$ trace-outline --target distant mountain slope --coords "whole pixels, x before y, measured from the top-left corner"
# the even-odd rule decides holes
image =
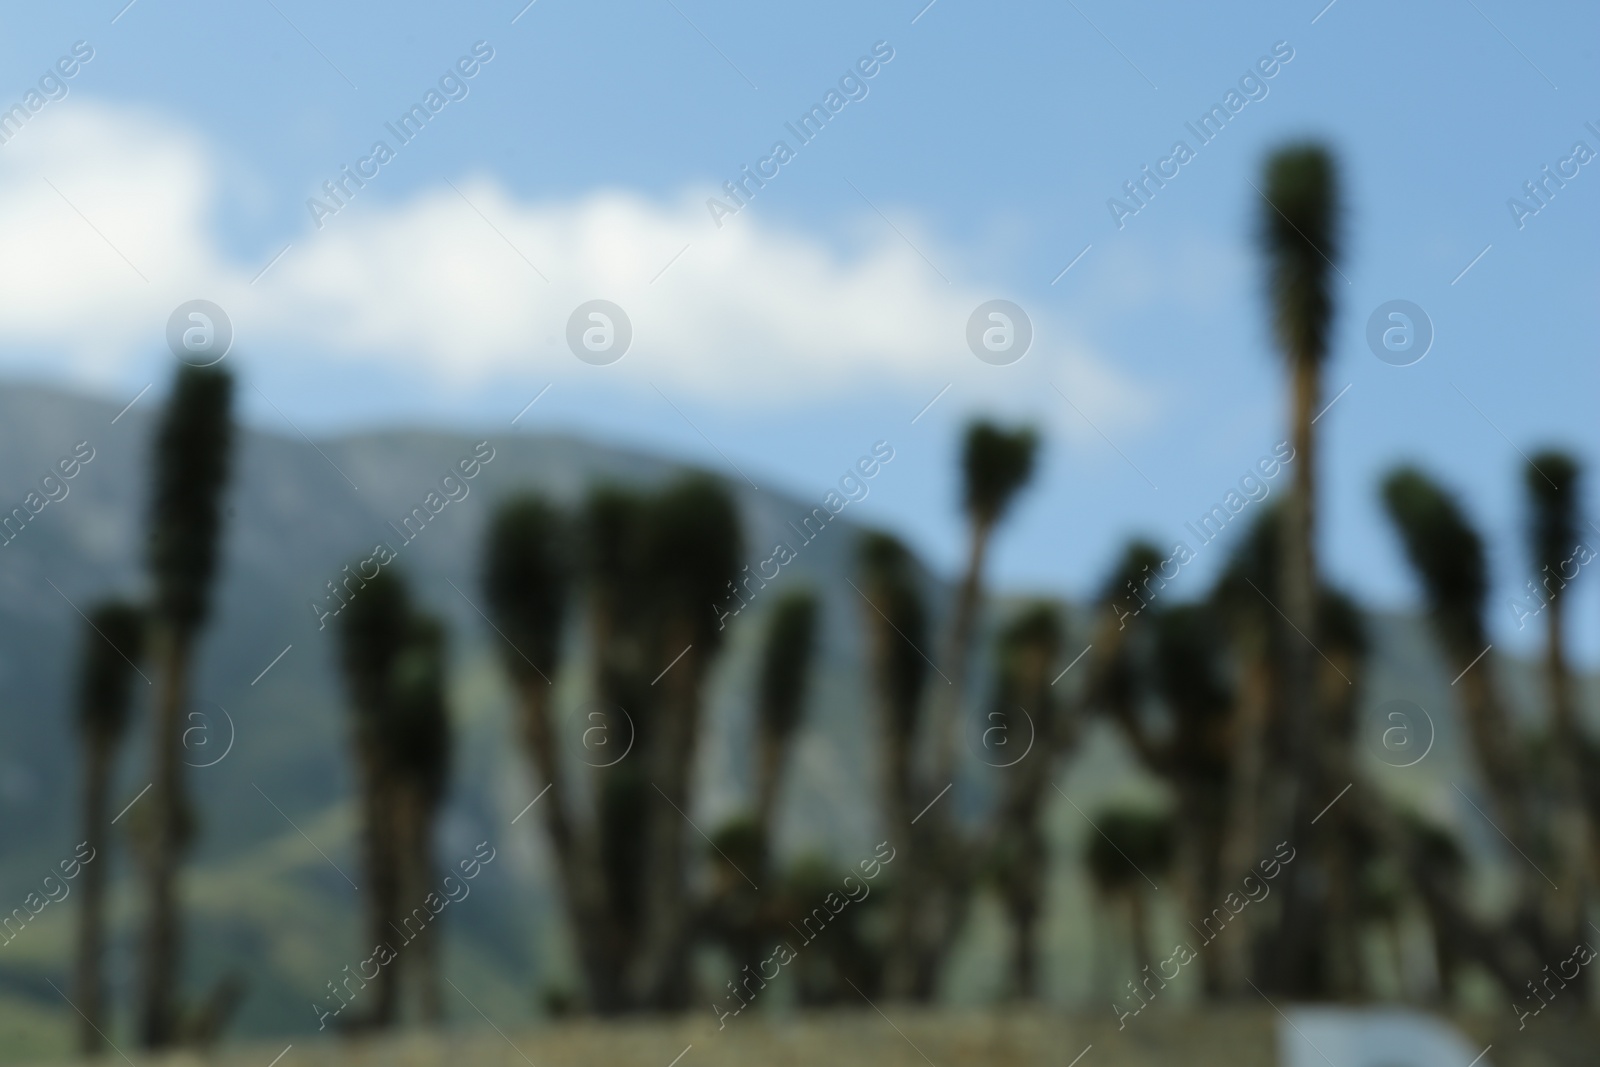
[[[252,984],[236,1029],[257,1034],[315,1030],[311,1001],[344,965],[358,960],[355,883],[360,884],[345,717],[331,628],[321,629],[310,601],[322,601],[326,583],[382,540],[395,547],[420,599],[451,623],[453,709],[461,738],[438,859],[450,863],[487,838],[500,857],[449,919],[448,974],[495,1018],[527,1018],[541,985],[570,973],[535,817],[510,824],[535,794],[511,730],[499,638],[479,614],[478,552],[487,517],[506,494],[533,487],[568,505],[599,481],[657,485],[687,469],[660,458],[503,426],[475,438],[431,431],[365,433],[310,443],[291,434],[241,432],[214,617],[200,649],[194,708],[209,715],[190,755],[196,765],[217,759],[234,729],[232,747],[221,761],[189,773],[203,830],[186,879],[193,989],[234,967]],[[148,395],[119,417],[119,405],[36,387],[0,387],[0,509],[18,505],[61,458],[86,441],[95,457],[0,553],[0,910],[9,910],[77,842],[77,764],[68,713],[85,609],[102,595],[142,593],[146,461],[159,399]],[[857,530],[848,509],[804,547],[789,527],[822,499],[805,500],[727,480],[745,518],[747,558],[753,566],[781,539],[800,549],[776,584],[809,583],[823,596],[820,663],[784,804],[781,846],[853,856],[875,839],[874,731],[866,709],[860,598],[846,581]],[[1364,740],[1375,741],[1386,725],[1375,711],[1386,698],[1407,697],[1430,709],[1440,734],[1435,750],[1420,766],[1397,772],[1371,761],[1383,784],[1455,821],[1462,816],[1451,782],[1471,783],[1449,701],[1449,679],[1415,619],[1377,616]],[[777,596],[773,587],[730,623],[729,643],[715,674],[693,818],[707,832],[744,802],[744,754],[752,738],[748,710],[764,614]],[[44,980],[66,975],[73,910],[52,906],[0,953],[0,1047],[16,1019],[65,1032],[68,1011]],[[1081,804],[1130,787],[1127,758],[1109,731],[1098,731],[1061,774]],[[1064,872],[1057,903],[1075,917],[1051,925],[1057,953],[1086,946],[1085,895],[1069,862],[1083,831],[1080,817],[1064,804],[1050,818]],[[450,503],[407,544],[393,528],[483,439],[494,452],[461,501]],[[139,904],[125,847],[104,856],[119,876],[115,980],[126,983]],[[147,738],[131,738],[116,794],[125,804],[144,788]],[[586,678],[571,668],[582,636],[574,632],[558,689],[562,712],[571,717],[585,698]],[[1087,979],[1077,966],[1056,976],[1058,995],[1080,995]],[[980,779],[945,801],[969,808],[983,800]],[[1495,849],[1492,829],[1460,820],[1473,842]],[[1519,693],[1532,692],[1527,670],[1510,663]]]

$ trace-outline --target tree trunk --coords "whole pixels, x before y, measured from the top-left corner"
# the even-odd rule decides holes
[[[149,896],[142,980],[141,1037],[146,1048],[161,1049],[173,1044],[177,1037],[181,935],[177,879],[179,863],[191,835],[192,819],[184,789],[181,739],[184,710],[187,700],[189,639],[164,627],[158,639],[159,682],[155,707],[152,763],[154,775],[150,801],[150,832],[145,860]]]
[[[664,662],[681,653],[683,658],[658,680],[662,689],[655,709],[660,728],[650,786],[662,795],[647,798],[648,806],[644,934],[636,963],[638,997],[643,1004],[663,1010],[682,1009],[689,998],[688,952],[692,906],[688,890],[688,837],[697,831],[689,821],[693,765],[697,747],[701,689],[706,660],[698,648],[691,647],[692,628],[680,618],[676,626],[668,624],[660,648]]]
[[[518,683],[523,748],[547,789],[539,802],[556,864],[578,961],[584,979],[590,1010],[609,1015],[621,1009],[616,961],[607,949],[604,886],[597,867],[598,859],[592,838],[585,838],[575,826],[551,713],[552,686],[541,679],[527,677]]]
[[[1578,723],[1570,675],[1564,654],[1566,592],[1560,591],[1553,596],[1546,611],[1547,643],[1545,669],[1550,699],[1554,786],[1557,807],[1551,834],[1562,866],[1559,890],[1552,892],[1550,921],[1553,948],[1567,946],[1583,937],[1591,875],[1590,857],[1591,831],[1583,800],[1581,778],[1581,754],[1586,741]],[[1574,987],[1570,1001],[1588,1007],[1590,979],[1582,968],[1568,983]]]
[[[1257,862],[1268,857],[1260,852],[1264,843],[1260,814],[1265,794],[1269,722],[1274,694],[1273,676],[1267,657],[1268,635],[1254,628],[1241,639],[1241,667],[1236,709],[1234,713],[1236,740],[1221,850],[1221,883],[1236,884],[1255,870]],[[1215,950],[1219,995],[1230,997],[1244,994],[1251,968],[1251,942],[1242,930],[1239,937],[1219,938]],[[1219,901],[1212,901],[1204,905],[1206,915]]]
[[[921,883],[920,839],[912,822],[918,811],[912,806],[915,781],[912,769],[912,733],[900,728],[901,709],[897,708],[897,693],[893,683],[891,643],[904,640],[882,616],[874,613],[867,618],[871,662],[877,665],[874,681],[878,694],[880,773],[885,834],[896,858],[885,951],[884,985],[887,996],[894,1000],[909,997],[913,983],[915,935],[915,894]]]
[[[87,1057],[104,1052],[105,1041],[101,1033],[105,1026],[103,964],[104,946],[104,908],[109,860],[109,793],[113,768],[114,746],[112,738],[102,730],[86,735],[83,791],[83,830],[85,839],[104,859],[99,863],[89,863],[83,870],[80,886],[79,937],[75,981],[75,1003],[80,1013],[79,1050]]]
[[[397,795],[391,773],[383,757],[373,721],[382,711],[377,708],[360,709],[356,735],[359,798],[363,815],[362,842],[368,946],[364,946],[370,955],[381,944],[390,945],[396,953],[403,950],[395,924],[400,915],[401,887],[398,868],[401,850],[397,838]],[[361,1010],[353,1015],[348,1028],[389,1028],[398,1016],[400,962],[378,968],[369,1010]]]
[[[1313,658],[1317,655],[1317,589],[1314,550],[1316,470],[1312,421],[1318,397],[1318,363],[1308,353],[1296,353],[1292,358],[1292,431],[1296,468],[1283,515],[1281,611],[1296,632],[1284,635],[1284,684],[1289,773],[1281,777],[1278,832],[1307,853],[1306,858],[1288,869],[1277,936],[1270,960],[1269,985],[1281,992],[1302,996],[1321,993],[1316,946],[1322,908],[1316,892],[1320,851],[1313,846],[1311,822],[1325,783],[1318,764],[1315,733],[1319,720]]]

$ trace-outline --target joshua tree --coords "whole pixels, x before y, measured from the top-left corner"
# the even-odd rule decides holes
[[[1495,681],[1494,661],[1484,655],[1489,645],[1485,615],[1488,581],[1482,540],[1452,497],[1415,468],[1403,467],[1389,473],[1382,485],[1382,499],[1427,597],[1431,626],[1454,672],[1472,746],[1491,799],[1493,820],[1517,850],[1531,856],[1544,852],[1537,841],[1529,794],[1526,760]],[[1514,926],[1532,947],[1532,958],[1548,945],[1535,887],[1519,865],[1511,867],[1518,884]]]
[[[956,778],[956,738],[965,701],[967,669],[982,601],[982,575],[990,543],[996,527],[1033,473],[1038,438],[1030,428],[1006,430],[981,420],[967,427],[962,454],[963,504],[969,527],[968,563],[955,597],[944,647],[942,679],[946,684],[933,687],[929,727],[933,734],[933,781],[948,784]],[[954,805],[945,804],[930,810],[923,833],[929,844],[921,856],[929,865],[924,867],[918,893],[921,915],[915,922],[921,944],[913,994],[926,1001],[933,995],[939,965],[952,947],[964,914],[976,871],[971,841],[964,840],[953,818]]]
[[[1455,500],[1419,470],[1406,467],[1391,471],[1382,484],[1382,499],[1429,603],[1429,621],[1455,673],[1474,749],[1498,812],[1497,823],[1520,848],[1528,844],[1532,823],[1527,811],[1522,750],[1512,732],[1510,719],[1494,684],[1494,660],[1482,656],[1489,646],[1485,616],[1488,582],[1483,542]]]
[[[1313,736],[1317,722],[1315,669],[1318,586],[1314,551],[1317,460],[1313,423],[1319,406],[1320,374],[1327,355],[1334,308],[1333,275],[1340,250],[1340,201],[1335,162],[1325,147],[1307,144],[1282,149],[1273,155],[1266,168],[1264,202],[1260,209],[1262,247],[1267,263],[1274,332],[1289,369],[1291,442],[1296,462],[1282,521],[1282,606],[1285,617],[1305,640],[1286,643],[1285,683],[1286,735],[1293,774],[1284,777],[1288,829],[1296,841],[1307,841],[1321,781]],[[1275,985],[1288,993],[1316,993],[1319,981],[1309,956],[1317,931],[1319,903],[1313,899],[1314,883],[1307,865],[1291,868],[1283,888]]]
[[[1551,833],[1565,873],[1560,880],[1568,886],[1558,894],[1561,932],[1574,937],[1582,928],[1587,887],[1594,883],[1590,864],[1591,828],[1584,801],[1582,778],[1588,741],[1579,724],[1566,652],[1567,586],[1578,574],[1581,539],[1580,469],[1575,459],[1553,449],[1533,455],[1524,474],[1529,503],[1529,548],[1545,604],[1546,650],[1545,673],[1551,711],[1550,758],[1554,815]],[[1580,979],[1574,982],[1581,992],[1587,984]]]
[[[559,513],[540,497],[525,494],[503,503],[491,522],[485,554],[484,587],[497,626],[504,636],[500,651],[517,696],[521,737],[526,756],[549,791],[542,801],[542,817],[554,854],[590,1007],[603,1013],[618,1010],[620,996],[607,933],[607,906],[592,837],[576,825],[571,794],[561,759],[553,710],[553,678],[556,673],[570,584],[571,550],[566,524]],[[606,722],[607,714],[599,711],[598,725],[584,724],[608,734],[622,729],[622,724]]]
[[[146,1047],[164,1048],[177,1038],[180,965],[180,932],[177,879],[180,860],[195,830],[184,787],[180,743],[194,641],[209,612],[211,587],[218,562],[222,496],[228,476],[233,432],[230,414],[233,378],[218,368],[182,367],[155,441],[148,560],[154,587],[152,650],[159,681],[156,686],[152,790],[148,807],[149,829],[144,851],[149,897],[142,980],[141,1034]]]
[[[643,537],[653,623],[649,662],[654,693],[648,713],[654,725],[651,747],[643,751],[640,768],[649,775],[648,824],[646,920],[638,967],[640,1001],[661,1009],[680,1008],[687,1004],[690,991],[688,965],[693,911],[687,882],[690,830],[685,818],[698,743],[705,682],[725,634],[712,607],[737,571],[743,543],[736,505],[724,486],[705,476],[692,476],[666,488],[651,503]]]
[[[954,775],[956,722],[963,699],[967,665],[981,602],[983,570],[993,532],[1019,492],[1033,475],[1037,445],[1036,435],[1029,427],[1008,431],[981,420],[967,427],[962,453],[963,501],[969,527],[968,558],[951,617],[944,659],[949,675],[947,687],[935,690],[937,707],[933,725],[937,755],[935,777],[949,781]]]
[[[861,594],[869,602],[864,608],[872,683],[877,698],[885,830],[897,857],[885,961],[885,984],[888,995],[901,998],[914,993],[920,971],[916,926],[918,895],[929,860],[923,856],[925,844],[912,822],[922,804],[931,799],[914,772],[913,758],[928,667],[921,651],[927,640],[927,617],[915,562],[901,541],[888,534],[868,533],[860,545]]]
[[[397,663],[407,642],[410,601],[404,580],[392,570],[382,570],[357,590],[341,614],[339,631],[341,664],[352,710],[361,807],[364,877],[366,887],[367,939],[374,944],[389,943],[397,933],[391,926],[399,915],[402,886],[399,873],[401,843],[396,835],[400,772],[394,763],[390,736],[394,707],[393,680]],[[394,1024],[399,1004],[399,969],[386,965],[375,979],[370,1013],[363,1015],[363,1025],[381,1028]]]
[[[1170,866],[1174,848],[1173,822],[1168,815],[1132,807],[1113,807],[1099,812],[1093,820],[1094,829],[1085,842],[1085,860],[1097,894],[1107,903],[1120,903],[1126,910],[1135,968],[1141,974],[1155,961],[1150,947],[1149,908],[1146,893],[1153,880],[1164,875]]]
[[[90,610],[88,630],[84,634],[77,723],[84,747],[83,814],[85,839],[100,851],[107,852],[110,824],[109,798],[115,760],[131,716],[131,685],[143,652],[145,619],[141,610],[123,601],[108,601]],[[80,885],[81,902],[75,1001],[81,1016],[79,1048],[86,1056],[102,1053],[105,1043],[101,1033],[107,1021],[101,965],[104,948],[104,905],[109,858],[85,866]]]
[[[805,591],[791,592],[775,606],[762,662],[758,698],[758,734],[756,780],[756,820],[770,848],[773,831],[772,818],[787,751],[802,714],[808,676],[813,656],[817,608],[816,595]]]
[[[603,764],[613,750],[596,751],[595,819],[585,824],[563,778],[559,730],[549,700],[567,596],[568,541],[557,513],[534,498],[518,498],[502,508],[491,527],[485,571],[486,590],[508,648],[503,655],[517,690],[525,746],[536,769],[552,788],[545,811],[591,1009],[603,1013],[682,1006],[688,996],[687,963],[696,912],[688,892],[688,846],[685,818],[706,677],[722,639],[711,605],[723,597],[739,556],[739,524],[733,501],[720,484],[693,476],[652,495],[612,487],[594,491],[585,505],[579,538],[595,672],[596,713],[606,722],[586,723],[585,738],[598,730],[628,758]]]
[[[1038,995],[1037,925],[1043,906],[1049,852],[1042,825],[1043,801],[1054,759],[1070,740],[1070,729],[1052,695],[1052,667],[1060,651],[1062,628],[1055,606],[1044,601],[1024,608],[1000,633],[997,650],[998,683],[982,746],[990,763],[1002,767],[1001,800],[995,819],[993,855],[1012,929],[1012,995],[1030,1000]]]
[[[436,883],[432,857],[433,830],[446,789],[451,751],[451,735],[445,695],[445,632],[438,618],[419,613],[408,620],[405,644],[391,667],[392,714],[382,730],[389,763],[396,773],[395,839],[396,883],[402,887],[403,908],[422,905]],[[443,1017],[440,983],[440,933],[431,921],[419,935],[412,974],[417,977],[419,1011],[424,1021],[437,1024]]]

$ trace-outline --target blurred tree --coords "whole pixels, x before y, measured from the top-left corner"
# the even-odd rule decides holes
[[[949,672],[947,687],[934,689],[935,779],[952,781],[955,771],[955,736],[965,691],[965,679],[982,598],[983,569],[994,530],[1034,472],[1038,440],[1034,430],[1024,427],[1009,431],[983,420],[968,425],[963,442],[962,461],[963,504],[969,529],[967,562],[951,615],[943,659]]]
[[[383,732],[388,762],[396,774],[395,835],[396,882],[402,887],[402,909],[411,916],[418,907],[426,909],[426,897],[437,892],[433,859],[434,829],[448,782],[452,743],[445,689],[446,669],[446,642],[443,624],[435,616],[418,613],[407,619],[405,642],[391,667],[392,712]],[[441,988],[441,936],[437,917],[430,919],[415,938],[417,946],[402,972],[414,977],[422,1021],[436,1025],[444,1021]]]
[[[657,729],[640,765],[657,797],[650,797],[646,867],[646,922],[640,952],[640,1001],[658,1009],[680,1009],[688,1005],[691,988],[688,965],[693,909],[688,883],[690,782],[698,748],[706,679],[725,635],[713,606],[722,599],[743,548],[738,509],[724,485],[706,476],[689,476],[667,487],[652,500],[644,537],[655,611],[650,660],[654,693],[649,712]]]
[[[814,592],[798,591],[787,594],[774,608],[762,661],[758,695],[756,787],[756,821],[769,844],[774,833],[773,814],[786,756],[803,711],[807,680],[813,660],[818,602]]]
[[[797,955],[786,969],[793,977],[799,1003],[805,1009],[859,1004],[863,995],[872,1000],[881,994],[884,959],[881,941],[875,934],[881,926],[877,921],[893,868],[884,868],[877,883],[862,878],[859,871],[839,871],[828,858],[812,854],[802,856],[784,872],[779,908],[783,923],[774,925],[774,939],[762,947],[767,953],[780,941]],[[821,922],[819,911],[830,916],[820,933],[815,933]],[[840,909],[835,915],[827,905],[830,895]],[[846,876],[855,878],[847,888]]]
[[[982,738],[987,763],[1001,767],[1000,795],[989,846],[1012,931],[1011,995],[1030,1000],[1038,997],[1038,925],[1044,904],[1049,851],[1043,828],[1043,803],[1050,772],[1062,750],[1073,741],[1073,726],[1052,694],[1053,666],[1060,652],[1063,628],[1055,605],[1039,601],[1021,609],[1000,633],[997,644],[997,678],[993,705]]]
[[[152,652],[157,671],[152,788],[147,815],[149,830],[143,845],[149,900],[142,972],[141,1038],[146,1047],[159,1050],[178,1039],[181,940],[177,879],[181,857],[194,835],[194,818],[185,793],[181,756],[181,738],[194,642],[210,608],[210,591],[217,567],[221,529],[221,500],[229,474],[233,435],[231,416],[233,378],[225,370],[184,366],[180,370],[155,438],[148,561],[154,586]]]
[[[1513,846],[1527,856],[1545,855],[1530,805],[1528,772],[1523,746],[1512,730],[1511,720],[1495,682],[1495,662],[1486,656],[1489,646],[1485,614],[1488,580],[1482,540],[1453,497],[1413,466],[1391,470],[1382,483],[1382,499],[1429,603],[1429,622],[1454,672],[1473,750],[1491,799],[1489,816]],[[1514,883],[1512,928],[1527,944],[1521,963],[1539,967],[1535,960],[1554,944],[1546,932],[1539,892],[1520,865],[1513,865],[1508,872]],[[1517,965],[1505,963],[1506,951],[1487,952],[1483,940],[1474,936],[1468,917],[1458,916],[1456,939],[1501,977],[1514,972]],[[1448,915],[1451,900],[1441,892],[1433,900],[1436,916]],[[1419,880],[1425,890],[1433,884],[1425,872]]]
[[[401,877],[402,843],[397,834],[396,810],[400,802],[401,770],[395,763],[391,735],[395,698],[393,688],[396,666],[409,638],[410,596],[404,579],[392,570],[382,570],[355,589],[339,617],[340,660],[353,719],[362,831],[367,939],[374,945],[394,942],[404,888]],[[359,1016],[355,1027],[388,1028],[395,1023],[399,1010],[400,968],[384,965],[372,981],[374,988],[370,1011]]]
[[[556,850],[590,1008],[601,1013],[684,1007],[690,994],[688,959],[699,913],[689,891],[688,795],[704,701],[704,683],[723,638],[712,606],[725,597],[741,548],[738,510],[725,487],[696,474],[652,494],[616,487],[598,487],[585,501],[577,539],[594,663],[595,714],[606,720],[584,730],[584,745],[595,730],[620,740],[633,731],[627,758],[596,765],[593,823],[582,825],[563,778],[559,730],[550,709],[546,664],[554,673],[565,603],[569,545],[558,515],[536,499],[518,498],[501,509],[491,527],[485,562],[485,589],[510,649],[504,657],[519,692],[525,747],[554,798],[544,817]]]
[[[607,907],[593,837],[577,826],[553,717],[553,676],[557,671],[573,561],[571,539],[561,515],[541,497],[526,493],[502,504],[491,521],[485,551],[483,584],[497,628],[503,637],[501,656],[517,694],[521,738],[527,758],[545,783],[541,815],[552,846],[589,1006],[602,1014],[617,1010],[620,1001],[607,924]],[[601,721],[597,728],[604,731],[621,725]]]
[[[885,831],[897,857],[885,955],[885,991],[892,998],[912,995],[920,968],[915,926],[917,898],[930,862],[923,853],[929,843],[912,822],[921,807],[936,797],[915,772],[913,762],[928,664],[921,649],[927,642],[928,623],[917,565],[906,546],[892,535],[870,531],[861,539],[859,558],[870,673],[878,710]]]
[[[1340,255],[1340,195],[1335,160],[1321,145],[1303,144],[1280,149],[1267,161],[1259,235],[1266,262],[1275,336],[1290,371],[1289,421],[1295,460],[1292,485],[1284,506],[1281,603],[1285,619],[1305,640],[1285,643],[1285,725],[1292,775],[1283,776],[1283,803],[1277,807],[1285,835],[1310,848],[1311,820],[1327,783],[1314,740],[1318,721],[1315,654],[1318,643],[1318,589],[1314,551],[1317,462],[1313,424],[1318,413],[1321,371],[1328,352],[1333,312],[1334,259]],[[1264,976],[1272,988],[1296,995],[1314,995],[1326,991],[1312,956],[1323,912],[1310,864],[1291,867],[1286,873],[1272,973]]]
[[[1135,971],[1142,972],[1154,962],[1150,941],[1148,892],[1155,892],[1153,879],[1168,874],[1174,853],[1174,825],[1170,815],[1137,807],[1125,806],[1103,809],[1093,818],[1093,830],[1086,839],[1084,859],[1097,894],[1109,907],[1125,912]]]
[[[1031,427],[1007,430],[981,419],[966,427],[961,460],[963,504],[969,531],[967,564],[956,594],[943,647],[944,685],[932,689],[929,728],[932,732],[933,783],[953,783],[957,777],[956,744],[966,706],[968,669],[982,603],[983,571],[994,531],[1034,472],[1038,440]],[[942,966],[960,931],[978,871],[977,843],[967,839],[955,819],[955,805],[944,804],[927,812],[924,834],[931,844],[922,851],[923,866],[916,901],[918,915],[914,922],[918,946],[909,994],[925,1002],[934,996]]]
[[[1549,798],[1549,830],[1562,873],[1557,880],[1564,888],[1557,890],[1552,934],[1560,943],[1583,936],[1587,901],[1596,881],[1592,864],[1593,827],[1585,803],[1583,778],[1589,742],[1579,722],[1566,648],[1568,585],[1577,577],[1582,536],[1580,468],[1574,457],[1549,449],[1532,456],[1523,474],[1529,507],[1529,544],[1531,559],[1545,605],[1543,610],[1546,641],[1544,671],[1550,710],[1549,773],[1544,782]],[[1568,982],[1576,988],[1573,999],[1587,1002],[1590,981],[1585,970]]]
[[[78,700],[77,726],[84,748],[83,807],[83,838],[96,850],[98,862],[87,863],[81,873],[78,951],[75,979],[75,1001],[80,1015],[79,1048],[84,1055],[101,1055],[107,1043],[101,1033],[108,1024],[103,973],[105,896],[110,858],[110,795],[116,758],[131,719],[132,697],[130,690],[145,644],[145,617],[141,609],[124,601],[112,600],[91,608],[83,638]]]

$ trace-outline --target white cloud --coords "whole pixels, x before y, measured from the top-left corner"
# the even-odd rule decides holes
[[[151,113],[76,99],[37,118],[0,151],[0,261],[0,348],[57,350],[75,375],[94,378],[159,345],[167,313],[181,301],[202,295],[224,306],[253,355],[283,350],[420,372],[446,389],[478,385],[537,363],[547,375],[593,381],[606,374],[626,388],[648,388],[647,380],[708,404],[805,405],[843,391],[877,388],[926,397],[952,381],[973,400],[1016,408],[1018,395],[1076,437],[1090,432],[1047,388],[1054,381],[1103,428],[1136,428],[1154,415],[1146,391],[1043,312],[1035,315],[1036,340],[1028,358],[1008,369],[981,365],[964,347],[965,320],[977,303],[1000,294],[966,281],[945,282],[892,230],[848,256],[820,237],[768,225],[756,204],[717,230],[698,195],[663,204],[625,191],[601,190],[565,202],[520,200],[490,175],[456,176],[402,202],[383,198],[383,172],[319,230],[306,219],[289,253],[253,286],[250,281],[276,249],[247,264],[224,255],[214,229],[215,165],[200,139]],[[563,336],[571,309],[591,298],[611,299],[628,311],[636,337],[626,359],[612,367],[593,368],[568,354]],[[914,239],[939,262],[958,263],[962,257],[919,233]]]

